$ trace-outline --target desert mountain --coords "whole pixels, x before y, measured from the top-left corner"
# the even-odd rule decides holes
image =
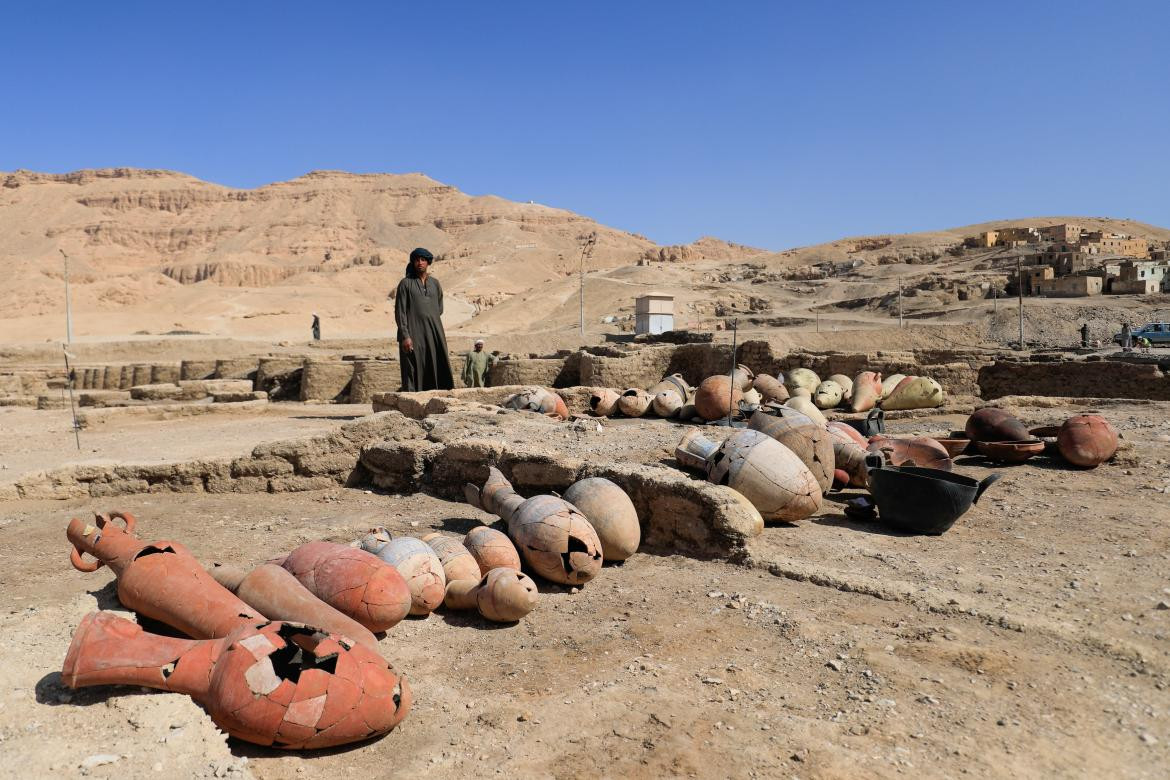
[[[266,337],[305,330],[310,312],[321,311],[327,337],[388,330],[386,295],[400,279],[410,249],[425,245],[440,258],[435,270],[449,294],[448,319],[453,323],[539,285],[576,273],[583,261],[587,273],[634,265],[640,260],[683,261],[743,259],[763,252],[708,237],[687,246],[662,247],[639,235],[613,229],[569,211],[489,196],[470,196],[421,174],[363,175],[324,171],[250,190],[232,189],[168,170],[104,169],[57,175],[20,171],[0,175],[0,258],[8,275],[0,292],[10,337],[34,337],[63,314],[62,251],[69,257],[78,335],[110,336],[183,329],[227,335]]]

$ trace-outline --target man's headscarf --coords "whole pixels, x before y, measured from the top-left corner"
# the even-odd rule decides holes
[[[406,277],[415,277],[414,262],[417,258],[425,259],[429,264],[433,264],[434,260],[432,253],[428,250],[422,247],[416,247],[410,254],[406,271]]]

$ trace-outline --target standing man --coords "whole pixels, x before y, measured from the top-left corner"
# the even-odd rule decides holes
[[[312,313],[312,323],[311,327],[313,340],[320,340],[320,320],[317,313]]]
[[[1089,327],[1087,323],[1084,323],[1080,329],[1081,341],[1082,348],[1089,348]]]
[[[429,269],[434,257],[427,249],[419,247],[412,251],[406,275],[398,284],[395,295],[395,316],[403,392],[437,389],[452,389],[454,384],[441,317],[443,313],[443,292],[438,280],[430,276]]]
[[[1132,330],[1128,321],[1123,323],[1121,334],[1122,346],[1122,350],[1126,352],[1132,351]]]
[[[484,349],[484,339],[478,339],[474,344],[473,350],[467,353],[466,359],[462,374],[462,379],[466,387],[485,387],[485,376],[498,360],[496,356],[488,353]]]

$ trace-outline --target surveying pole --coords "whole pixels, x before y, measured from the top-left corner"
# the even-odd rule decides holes
[[[66,345],[71,344],[73,335],[71,309],[71,298],[69,280],[69,267],[68,263],[69,259],[64,250],[59,248],[64,260],[64,279],[65,295],[66,317]]]
[[[1022,269],[1022,258],[1017,255],[1017,276],[1018,306],[1019,350],[1024,351],[1023,296]]]

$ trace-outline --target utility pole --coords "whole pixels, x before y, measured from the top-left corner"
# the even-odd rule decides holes
[[[596,232],[592,232],[588,237],[582,249],[579,264],[579,332],[583,346],[585,341],[585,271],[584,262],[587,255],[591,256],[596,240]]]
[[[1018,316],[1019,338],[1019,350],[1024,351],[1023,301],[1022,262],[1022,257],[1017,255],[1017,278],[1018,300]]]
[[[73,335],[71,309],[71,298],[69,282],[69,275],[68,256],[63,249],[58,248],[64,259],[64,279],[65,293],[66,315],[66,324],[67,332],[66,345],[71,344]]]

